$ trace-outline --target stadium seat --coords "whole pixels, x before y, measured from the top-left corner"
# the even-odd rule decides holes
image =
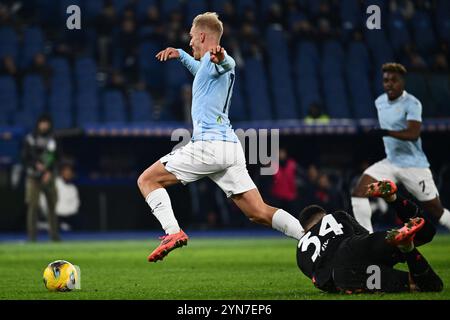
[[[55,0],[36,0],[36,3],[38,11],[38,15],[39,19],[44,25],[54,27],[58,25],[61,21],[60,18],[60,14],[59,9],[61,8],[57,5],[55,5]]]
[[[69,78],[71,74],[71,70],[68,61],[64,58],[59,57],[56,57],[49,59],[49,64],[52,68],[53,73],[53,77],[62,78],[68,76]]]
[[[31,112],[35,117],[46,111],[46,94],[43,81],[41,77],[37,75],[25,75],[23,82],[23,101],[22,99],[23,109]]]
[[[113,5],[114,7],[117,11],[120,16],[123,12],[125,8],[129,2],[128,0],[112,0]]]
[[[161,13],[163,17],[168,18],[172,12],[177,11],[181,11],[182,9],[182,4],[181,0],[172,0],[170,1],[161,1]]]
[[[318,70],[320,58],[316,45],[310,42],[303,42],[298,45],[296,56],[295,73],[297,86],[296,89],[300,104],[301,109],[300,113],[300,117],[304,117],[307,115],[309,107],[312,103],[321,103],[320,92],[319,75]]]
[[[320,7],[320,1],[314,0],[301,0],[297,1],[304,7],[307,8],[310,13],[315,16],[316,15],[319,13]]]
[[[146,122],[152,120],[153,108],[153,102],[151,96],[145,91],[134,91],[130,93],[131,115],[131,121],[136,123],[137,122]]]
[[[116,90],[106,90],[103,95],[103,106],[104,122],[109,123],[123,123],[127,122],[125,101],[123,95],[120,91]]]
[[[77,90],[91,90],[97,87],[97,79],[96,81],[97,68],[95,60],[91,58],[87,57],[81,57],[83,58],[78,58],[75,62],[74,68],[74,72]]]
[[[99,123],[99,105],[98,98],[96,90],[91,90],[87,91],[78,93],[75,99],[76,117],[76,123],[78,127],[82,127],[83,125],[95,123]]]
[[[104,1],[102,0],[84,0],[82,4],[82,9],[83,13],[89,22],[90,21],[94,21],[101,12],[103,8]],[[143,3],[143,0],[139,1]]]
[[[394,56],[393,51],[390,45],[387,40],[384,30],[368,30],[368,28],[365,32],[365,37],[369,47],[372,59],[373,67],[372,89],[376,97],[383,92],[382,81],[382,77],[381,66],[385,63],[394,61]]]
[[[448,41],[450,42],[450,2],[446,0],[438,0],[436,12],[437,27],[436,29],[441,40]]]
[[[338,75],[334,76],[325,76],[323,79],[324,95],[327,112],[330,117],[335,119],[344,118],[352,118],[349,108],[349,102],[347,96],[347,90],[343,76]]]
[[[34,129],[37,120],[39,115],[36,114],[29,110],[22,110],[15,112],[13,115],[13,124],[20,126],[26,129],[26,130],[30,130]]]
[[[269,64],[272,94],[274,98],[275,110],[277,119],[296,119],[298,116],[292,83],[291,71],[292,69],[289,62],[291,61],[288,54],[288,45],[283,31],[273,28],[268,28],[265,41],[278,50],[269,51],[270,60]]]
[[[327,41],[323,44],[322,49],[323,54],[322,55],[322,73],[323,75],[327,74],[338,75],[342,74],[344,66],[345,58],[344,51],[341,44],[337,41],[331,40],[332,41]]]
[[[436,112],[435,116],[443,116],[450,117],[450,107],[449,103],[450,99],[450,79],[448,74],[433,74],[428,76],[428,86],[430,89],[431,98],[433,101],[436,108]]]
[[[191,24],[189,23],[199,14],[208,11],[208,7],[206,1],[204,0],[197,0],[195,1],[188,1],[186,4],[187,8],[186,9],[186,13],[185,20],[187,24]]]
[[[388,33],[390,37],[390,42],[392,47],[398,55],[404,47],[409,43],[410,43],[411,39],[408,28],[407,23],[404,18],[398,11],[389,15],[388,22],[388,28],[389,32]]]
[[[236,2],[236,9],[238,14],[241,15],[242,15],[247,8],[249,8],[253,10],[254,11],[256,10],[256,6],[254,0],[241,0]]]
[[[164,81],[161,81],[160,75],[163,74],[163,65],[154,57],[161,48],[160,44],[154,41],[144,41],[139,48],[139,60],[141,76],[152,89],[162,90],[164,85]]]
[[[0,117],[3,119],[9,119],[9,115],[13,112],[17,110],[18,99],[17,94],[17,88],[16,81],[12,77],[8,76],[0,76],[0,113],[1,113]]]
[[[245,91],[248,98],[250,120],[269,120],[273,119],[268,92],[269,92],[266,76],[263,63],[260,59],[254,58],[250,58],[246,60],[246,65],[244,69],[245,81]]]
[[[233,93],[231,100],[231,103],[229,113],[229,117],[232,124],[233,124],[233,121],[248,121],[248,114],[247,105],[244,101],[243,93],[242,90],[242,86],[243,80],[240,75],[240,71],[236,70],[236,81],[234,82]]]
[[[347,50],[346,62],[346,66],[347,70],[349,69],[353,69],[357,70],[362,73],[369,75],[372,66],[370,57],[367,48],[363,42],[356,41],[349,43]]]
[[[165,77],[165,84],[169,89],[178,91],[181,87],[183,85],[192,81],[191,75],[183,65],[178,61],[171,60],[173,61],[168,61],[162,65]]]
[[[42,30],[38,27],[31,27],[24,30],[24,35],[21,61],[20,65],[23,67],[28,67],[32,63],[34,56],[38,53],[44,53],[44,38]]]
[[[368,118],[376,118],[375,108],[374,103],[374,99],[371,93],[371,88],[368,74],[355,70],[351,69],[347,71],[347,82],[349,90],[352,103],[353,111],[353,116],[359,119]]]
[[[423,108],[422,112],[422,116],[426,118],[429,117],[435,117],[436,113],[437,113],[437,109],[433,100],[430,93],[425,75],[417,72],[409,72],[406,76],[406,91],[415,96],[422,104]]]
[[[10,27],[0,27],[0,59],[4,58],[6,56],[10,56],[16,61],[17,61],[18,51],[18,38],[16,32]]]
[[[436,40],[433,29],[431,18],[428,12],[421,11],[417,11],[414,15],[411,22],[414,36],[414,41],[419,52],[423,54],[428,54],[436,45]]]
[[[362,24],[361,19],[362,14],[357,1],[351,0],[341,0],[340,3],[340,15],[342,26],[343,32],[347,34]],[[320,3],[318,0],[314,2]]]
[[[158,5],[157,0],[142,0],[138,2],[136,8],[136,12],[138,19],[139,20],[145,17],[147,13],[149,7],[154,6],[158,7]]]

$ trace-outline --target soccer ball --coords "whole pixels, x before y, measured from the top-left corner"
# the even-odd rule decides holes
[[[76,286],[78,279],[78,272],[74,265],[67,261],[63,260],[58,260],[49,264],[44,271],[43,278],[44,284],[46,288],[50,291],[58,291],[63,292],[70,291],[76,288]]]

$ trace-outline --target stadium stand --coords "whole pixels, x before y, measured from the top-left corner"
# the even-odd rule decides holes
[[[179,63],[160,64],[153,56],[167,44],[189,50],[189,27],[196,14],[209,10],[218,11],[225,23],[224,44],[228,52],[237,58],[237,79],[229,117],[237,121],[283,119],[302,119],[307,115],[309,107],[315,103],[323,104],[329,117],[354,119],[375,118],[373,101],[382,91],[380,65],[386,62],[396,60],[406,65],[411,72],[408,90],[419,97],[427,107],[425,117],[448,117],[449,77],[450,6],[447,0],[402,2],[341,0],[338,6],[332,1],[296,0],[201,0],[195,1],[125,0],[34,0],[24,2],[22,8],[6,17],[0,24],[0,99],[0,124],[29,127],[39,112],[49,112],[56,117],[58,128],[78,127],[88,123],[102,123],[106,121],[140,122],[153,119],[152,111],[155,104],[161,105],[167,121],[186,121],[180,114],[169,110],[180,98],[183,86],[190,83],[190,76]],[[84,28],[77,31],[65,30],[66,7],[73,4],[80,6]],[[383,13],[381,30],[365,29],[365,7],[370,4],[379,5]],[[124,79],[120,87],[111,86],[111,78],[117,74]],[[115,104],[110,108],[104,104],[110,99]],[[246,33],[250,27],[253,31],[250,36]],[[125,27],[127,21],[134,22]],[[432,74],[421,75],[425,71]]]

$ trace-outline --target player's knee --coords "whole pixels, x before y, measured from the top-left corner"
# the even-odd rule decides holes
[[[154,182],[155,180],[151,173],[147,171],[145,171],[138,177],[137,181],[137,184],[140,190],[141,189],[145,186],[148,186]]]

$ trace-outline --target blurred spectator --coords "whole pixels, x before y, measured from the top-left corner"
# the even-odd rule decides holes
[[[299,12],[290,13],[290,27],[292,35],[294,42],[298,42],[307,40],[311,41],[315,40],[316,31],[314,27],[311,23],[307,16]]]
[[[415,9],[413,1],[409,0],[391,0],[389,3],[389,7],[391,12],[394,13],[399,12],[404,18],[408,20],[412,18],[415,12]]]
[[[327,210],[335,210],[338,208],[342,208],[342,204],[340,200],[339,194],[330,181],[329,176],[323,172],[319,177],[317,181],[317,188],[314,195],[315,203],[321,206]]]
[[[5,56],[2,60],[0,64],[0,75],[8,75],[17,79],[19,75],[17,67],[14,60],[11,56]]]
[[[445,54],[441,52],[440,52],[435,55],[433,65],[433,70],[437,72],[449,72],[449,67],[447,58]]]
[[[0,3],[0,27],[3,26],[11,26],[12,24],[10,12],[9,8],[4,4],[2,3]]]
[[[266,25],[278,25],[283,26],[284,24],[283,10],[279,2],[275,2],[273,3],[272,3],[267,14],[266,21]]]
[[[68,231],[79,228],[79,224],[77,220],[80,203],[79,193],[77,188],[73,181],[75,175],[73,167],[70,163],[63,163],[59,170],[59,174],[55,179],[55,183],[57,195],[57,200],[55,210],[59,222],[60,229],[64,231]],[[48,217],[48,208],[43,194],[41,194],[40,201],[40,206],[43,213]]]
[[[224,2],[223,7],[223,12],[220,13],[220,18],[224,25],[224,29],[231,28],[229,29],[238,28],[239,24],[239,18],[237,14],[234,6],[232,2],[228,0]]]
[[[427,64],[423,57],[419,54],[416,52],[411,52],[408,57],[409,59],[409,69],[412,71],[424,71],[426,68],[427,70]]]
[[[130,18],[126,18],[122,23],[121,30],[119,36],[119,52],[118,57],[120,57],[119,65],[120,65],[124,75],[126,79],[129,84],[134,84],[139,81],[139,74],[138,53],[139,39],[137,33],[136,26],[136,22]]]
[[[122,74],[117,70],[113,70],[109,75],[106,87],[108,89],[121,91],[125,95],[127,91],[126,83],[124,78]]]
[[[188,32],[183,23],[183,16],[181,12],[177,10],[173,10],[170,15],[170,19],[167,25],[166,24],[167,45],[177,48],[185,48],[189,42],[190,38],[188,36]]]
[[[312,103],[309,108],[308,111],[308,115],[305,117],[304,122],[309,125],[314,124],[328,124],[330,120],[330,118],[327,114],[323,113],[321,105],[317,103]]]
[[[97,44],[98,48],[99,62],[100,67],[104,68],[108,67],[111,63],[111,58],[112,34],[116,26],[117,22],[117,18],[116,11],[111,1],[107,1],[104,6],[100,14],[96,19]]]
[[[56,161],[57,145],[52,133],[52,120],[48,116],[42,115],[38,120],[34,131],[26,136],[23,145],[23,161],[27,172],[26,185],[26,197],[25,201],[28,207],[27,218],[27,226],[28,240],[32,241],[36,241],[37,237],[37,222],[39,206],[39,198],[42,191],[47,201],[49,229],[50,236],[53,241],[60,241],[57,220],[55,209],[57,198],[57,194],[55,184],[55,175]]]
[[[243,56],[247,58],[252,57],[257,57],[261,55],[263,50],[262,45],[261,38],[256,28],[252,24],[248,23],[243,23],[240,33],[240,38],[241,48]]]
[[[306,172],[306,178],[303,184],[301,191],[301,199],[302,207],[309,205],[313,203],[314,203],[316,190],[317,190],[318,186],[319,171],[316,165],[312,164],[310,164],[307,169]]]
[[[153,40],[157,41],[162,42],[165,36],[164,33],[164,27],[161,18],[160,13],[157,6],[152,5],[147,8],[145,16],[140,23],[141,28],[151,28],[151,32],[145,32],[145,37],[141,40]]]
[[[318,40],[322,40],[321,41],[336,37],[338,35],[338,31],[340,23],[339,24],[338,16],[332,12],[330,4],[326,1],[321,1],[319,6],[319,10],[318,14],[314,18],[317,32]]]
[[[275,206],[285,209],[290,212],[297,212],[297,201],[298,197],[296,177],[297,171],[297,162],[293,158],[289,157],[287,150],[284,148],[280,148],[279,153],[278,171],[272,176],[273,178],[271,189],[271,197]]]

